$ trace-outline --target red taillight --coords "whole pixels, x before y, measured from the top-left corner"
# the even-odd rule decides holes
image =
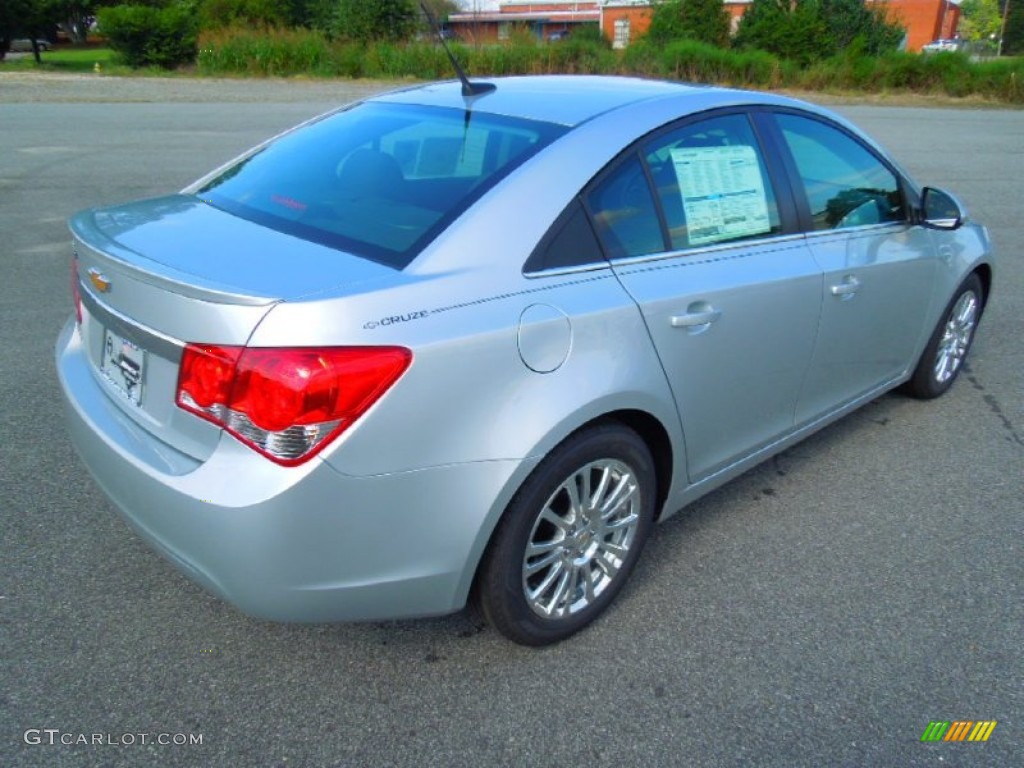
[[[180,367],[176,401],[179,406],[223,427],[257,451],[282,464],[293,465],[306,461],[360,417],[407,370],[412,358],[411,351],[400,347],[284,348],[247,348],[188,344],[184,351]]]
[[[238,359],[244,348],[238,347],[221,347],[188,345],[183,356],[179,373],[178,400],[180,405],[182,393],[190,397],[192,405],[202,409],[208,409],[218,404],[226,404],[229,400]]]
[[[77,324],[81,325],[83,318],[81,296],[79,284],[78,263],[78,258],[76,253],[72,258],[71,263],[71,291],[76,317]]]

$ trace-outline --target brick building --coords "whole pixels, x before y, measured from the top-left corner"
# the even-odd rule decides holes
[[[468,42],[489,42],[507,39],[515,28],[526,29],[540,40],[558,40],[570,35],[573,29],[583,24],[597,24],[616,49],[624,48],[644,34],[649,27],[653,8],[652,0],[549,0],[545,2],[533,2],[529,0],[506,0],[494,11],[480,11],[451,14],[448,19],[449,28],[458,37]],[[884,7],[890,19],[907,29],[905,48],[910,51],[920,51],[922,46],[934,39],[956,37],[960,15],[959,0],[864,0]],[[732,20],[733,32],[750,4],[750,0],[722,0]]]
[[[490,42],[507,39],[515,28],[527,29],[540,40],[558,40],[571,34],[573,28],[583,24],[600,25],[601,5],[597,0],[578,2],[571,0],[551,0],[547,2],[532,2],[528,0],[507,0],[500,4],[497,11],[478,11],[450,14],[447,21],[448,28],[459,38],[468,42]]]

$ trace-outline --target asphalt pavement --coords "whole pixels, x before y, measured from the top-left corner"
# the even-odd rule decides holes
[[[51,349],[70,310],[67,217],[77,209],[173,191],[254,143],[381,84],[0,75],[0,766],[830,766],[1024,766],[1024,556],[1024,214],[1024,112],[1015,110],[844,106],[840,110],[887,145],[920,181],[953,190],[991,230],[998,256],[996,288],[964,376],[947,396],[928,404],[889,394],[693,505],[657,529],[634,577],[610,612],[586,632],[551,649],[531,650],[511,645],[469,613],[429,620],[350,625],[281,626],[249,619],[189,583],[128,530],[87,476],[65,433]],[[922,743],[924,730],[933,721],[997,721],[985,743]]]

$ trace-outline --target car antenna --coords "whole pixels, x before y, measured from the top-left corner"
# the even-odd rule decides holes
[[[444,49],[462,84],[462,96],[467,97],[478,96],[496,90],[496,85],[488,82],[471,82],[449,47],[435,18],[423,0],[420,0],[419,4],[427,18],[430,25]]]

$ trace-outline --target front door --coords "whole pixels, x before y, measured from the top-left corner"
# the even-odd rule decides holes
[[[821,326],[808,375],[798,407],[796,423],[804,423],[891,382],[906,370],[925,330],[921,324],[905,322],[907,317],[926,318],[937,263],[929,233],[908,222],[907,208],[898,176],[870,149],[837,127],[813,118],[783,113],[775,116],[784,141],[790,150],[807,206],[809,247],[824,274]]]

